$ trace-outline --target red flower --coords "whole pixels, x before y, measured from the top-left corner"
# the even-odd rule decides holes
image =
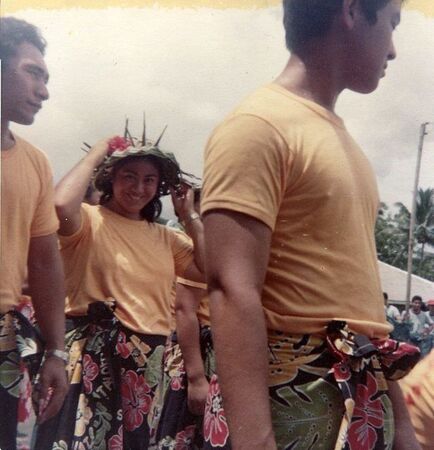
[[[129,357],[131,353],[131,349],[129,347],[126,343],[126,337],[125,333],[121,332],[120,332],[118,336],[118,342],[116,345],[116,351],[119,353],[121,357],[125,359]]]
[[[83,358],[83,376],[84,390],[87,395],[92,391],[92,386],[93,388],[92,382],[97,376],[99,372],[98,365],[92,361],[91,357],[86,353]]]
[[[351,449],[358,450],[369,450],[374,449],[377,439],[377,433],[375,429],[382,429],[384,418],[381,401],[379,398],[372,400],[377,392],[377,384],[374,376],[368,372],[366,385],[358,384],[357,389],[353,419],[348,432],[348,442]]]
[[[16,306],[16,310],[22,314],[30,323],[35,324],[36,319],[35,318],[35,314],[33,306],[30,297],[24,296],[22,296],[18,305]]]
[[[175,439],[175,450],[189,450],[192,448],[192,444],[195,433],[196,426],[195,425],[191,425],[186,427],[183,431],[177,433]]]
[[[141,426],[143,422],[143,416],[149,413],[152,400],[151,391],[143,376],[138,374],[131,370],[129,370],[122,378],[121,392],[122,398],[122,404],[124,412],[124,423],[125,427],[128,431],[132,431]]]
[[[334,364],[331,371],[333,372],[336,382],[342,382],[347,381],[349,380],[351,376],[351,372],[348,366],[344,363],[339,362],[341,363],[338,363]]]
[[[184,379],[185,373],[184,366],[183,362],[181,362],[176,369],[175,372],[171,378],[170,384],[171,390],[176,391],[181,390],[185,388],[184,383]]]
[[[224,446],[228,440],[229,432],[226,419],[222,405],[222,400],[216,374],[213,375],[210,381],[208,394],[205,409],[203,426],[204,428],[204,437],[206,441],[211,442],[211,446]]]
[[[107,154],[110,155],[115,151],[123,151],[132,145],[131,141],[122,137],[118,136],[116,136],[109,140],[108,145],[109,148]]]
[[[123,450],[123,429],[122,424],[119,429],[118,434],[112,436],[108,441],[108,450]]]

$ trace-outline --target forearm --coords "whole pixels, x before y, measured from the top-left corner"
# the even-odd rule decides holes
[[[188,380],[192,382],[205,377],[205,373],[200,346],[200,332],[198,319],[194,311],[181,308],[176,308],[176,322],[178,341],[182,353]]]
[[[42,238],[36,238],[36,241],[50,241],[51,247],[42,249],[40,245],[32,238],[29,251],[28,279],[37,321],[46,345],[46,349],[64,349],[65,327],[64,306],[65,296],[63,267],[60,255],[57,249],[57,241],[55,235]]]
[[[262,308],[258,292],[254,291],[233,291],[225,290],[211,290],[210,298],[214,345],[218,364],[218,375],[223,397],[223,404],[229,427],[232,445],[234,450],[274,450],[276,446],[272,427],[270,405],[268,389],[268,353],[266,327]]]
[[[190,236],[193,241],[194,249],[194,258],[196,266],[201,273],[205,273],[205,254],[204,247],[205,249],[204,238],[204,229],[203,224],[200,218],[193,220],[188,220],[184,221],[187,234]]]
[[[100,154],[91,152],[76,164],[61,180],[56,187],[55,196],[56,208],[61,220],[67,218],[67,216],[75,213],[79,210],[90,181],[94,173],[94,169],[102,162],[102,158]]]
[[[392,381],[388,381],[389,394],[392,404],[395,426],[394,450],[420,450],[420,446],[416,439],[414,431],[400,386],[397,382]]]

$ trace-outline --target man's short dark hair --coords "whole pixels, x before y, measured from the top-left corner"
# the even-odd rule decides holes
[[[334,17],[342,10],[343,0],[283,0],[284,16],[284,24],[286,35],[286,45],[289,51],[298,51],[308,42],[314,38],[319,38],[327,34],[332,24]],[[359,0],[361,8],[369,23],[375,24],[377,17],[377,12],[392,0]]]
[[[18,46],[25,42],[27,42],[33,45],[43,54],[45,53],[46,43],[38,28],[31,24],[23,20],[17,19],[13,17],[4,17],[0,19],[0,58],[2,61],[3,67],[7,65],[9,59],[15,55]]]
[[[422,297],[418,295],[414,295],[416,296],[413,296],[411,301],[413,302],[416,301],[421,301],[422,303]]]

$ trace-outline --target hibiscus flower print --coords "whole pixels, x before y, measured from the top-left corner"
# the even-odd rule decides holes
[[[19,386],[18,414],[17,415],[19,423],[25,423],[30,416],[32,408],[32,400],[31,402],[32,388],[31,383],[27,372],[25,372]]]
[[[194,425],[190,425],[180,432],[177,433],[175,439],[176,441],[175,446],[175,450],[189,450],[192,448],[192,444],[195,433],[195,430],[196,426]]]
[[[380,397],[374,400],[373,398],[377,393],[377,383],[374,376],[368,372],[366,385],[358,384],[357,389],[353,419],[348,432],[348,442],[351,449],[356,450],[369,450],[374,449],[377,441],[377,433],[376,429],[382,429],[384,416]]]
[[[122,379],[121,389],[122,403],[124,414],[124,424],[127,431],[132,431],[141,426],[142,425],[144,416],[148,414],[152,400],[150,388],[146,382],[144,377],[129,369],[123,376]]]
[[[131,349],[129,345],[126,342],[126,336],[124,332],[120,332],[118,336],[118,341],[116,345],[116,350],[120,355],[123,359],[125,359],[129,357],[131,353]]]
[[[335,379],[338,383],[341,382],[347,381],[349,380],[351,376],[351,372],[348,366],[344,363],[337,363],[333,365],[332,369]]]
[[[108,441],[108,450],[123,450],[123,426],[121,426],[118,433],[110,438]]]
[[[92,410],[88,405],[88,399],[83,395],[85,394],[80,394],[76,416],[75,431],[75,435],[80,437],[84,435],[89,424],[93,416]]]
[[[226,444],[229,436],[229,432],[226,419],[222,405],[222,399],[216,375],[213,375],[210,381],[208,394],[205,409],[203,426],[204,428],[204,437],[206,441],[211,443],[211,446],[222,447]]]
[[[181,362],[175,369],[171,375],[171,380],[170,384],[171,388],[173,391],[177,391],[183,389],[184,389],[184,378],[185,372],[183,363]]]
[[[92,361],[91,357],[86,353],[83,358],[83,377],[84,391],[87,395],[92,392],[93,385],[92,382],[97,376],[99,372],[98,365]]]

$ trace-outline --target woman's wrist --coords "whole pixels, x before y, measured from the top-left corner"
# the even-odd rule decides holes
[[[180,219],[181,224],[185,227],[190,223],[194,221],[194,220],[198,220],[200,219],[200,215],[196,212],[194,211],[192,211],[182,216]]]

